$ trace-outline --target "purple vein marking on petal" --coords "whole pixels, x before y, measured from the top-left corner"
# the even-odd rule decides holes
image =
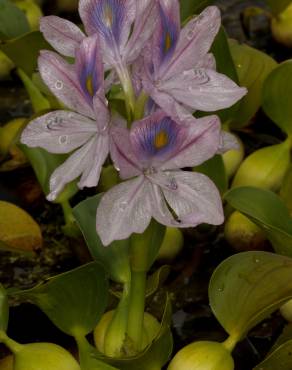
[[[113,41],[117,44],[119,44],[123,23],[126,16],[125,11],[125,0],[99,0],[94,3],[91,8],[91,18],[97,29],[101,33],[108,43],[112,43]]]
[[[170,16],[167,16],[163,10],[162,6],[159,3],[159,9],[161,24],[161,34],[159,46],[160,50],[160,54],[161,62],[165,62],[163,61],[170,59],[173,54],[176,47],[179,35],[179,30],[177,24],[172,20]]]
[[[139,158],[147,160],[159,156],[163,156],[169,154],[175,150],[180,142],[179,135],[180,137],[180,126],[169,117],[164,117],[158,121],[154,120],[148,120],[136,126],[132,132],[131,139],[135,148]]]
[[[98,49],[99,44],[96,38],[86,38],[81,45],[76,54],[76,71],[78,75],[79,81],[84,93],[87,100],[91,106],[93,102],[92,100],[96,93],[99,89],[103,81],[102,68],[102,62],[98,54],[99,50]]]

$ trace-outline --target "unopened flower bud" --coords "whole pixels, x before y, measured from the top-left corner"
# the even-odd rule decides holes
[[[271,24],[272,34],[276,41],[288,47],[292,47],[292,4],[290,4],[283,12],[274,17],[273,18]]]
[[[264,249],[265,245],[267,241],[264,233],[256,224],[249,220],[246,216],[239,212],[235,210],[231,215],[226,222],[224,231],[225,237],[228,242],[235,250],[239,251],[260,250]]]
[[[232,357],[230,353],[221,343],[206,341],[199,341],[191,344],[185,347],[177,353],[169,365],[168,370],[234,370],[234,362]]]
[[[290,161],[290,143],[288,139],[285,142],[275,145],[263,148],[256,151],[246,158],[241,165],[233,180],[232,187],[246,186],[250,186],[277,191],[280,187],[285,174],[289,167]]]
[[[50,343],[30,343],[32,344],[21,345],[14,354],[14,370],[80,370],[80,366],[71,354],[63,348],[57,345]]]

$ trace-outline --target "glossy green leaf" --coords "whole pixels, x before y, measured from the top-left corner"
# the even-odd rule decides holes
[[[277,253],[289,256],[292,256],[292,219],[291,219],[287,208],[279,196],[270,191],[251,187],[240,187],[231,190],[224,196],[225,200],[234,208],[244,214],[264,230],[267,236],[273,245]]]
[[[221,194],[223,194],[227,191],[228,187],[228,180],[222,156],[218,155],[214,156],[214,157],[200,165],[192,169],[196,172],[199,172],[207,176],[215,183]]]
[[[239,340],[245,336],[249,330],[271,314],[280,307],[292,297],[292,283],[291,279],[292,269],[292,259],[287,257],[265,252],[246,252],[234,255],[221,263],[212,276],[209,287],[209,298],[211,307],[217,319],[224,328],[234,339]]]
[[[15,4],[8,0],[0,0],[0,39],[8,39],[16,37],[28,32],[30,30],[28,22],[24,12],[19,9]]]
[[[280,65],[272,71],[266,80],[263,87],[263,108],[265,112],[271,119],[276,124],[286,133],[290,135],[292,134],[292,106],[290,97],[292,93],[292,60],[288,60]]]
[[[23,144],[19,145],[31,164],[33,168],[37,178],[45,194],[48,195],[50,191],[49,186],[49,180],[54,170],[62,164],[68,157],[68,155],[58,154],[52,154],[41,148],[31,148]],[[66,185],[64,189],[58,197],[54,202],[57,203],[61,203],[64,201],[69,199],[76,194],[79,190],[77,186],[77,180],[76,180]]]
[[[18,297],[30,300],[44,311],[50,319],[59,329],[68,334],[77,337],[85,336],[94,329],[101,317],[107,305],[108,289],[108,281],[103,266],[96,262],[92,262],[71,271],[61,274],[49,279],[44,283],[32,289],[15,293]]]
[[[96,352],[96,357],[116,367],[121,370],[138,370],[161,369],[169,359],[172,352],[173,342],[172,335],[170,330],[171,314],[171,307],[169,298],[167,298],[164,313],[161,324],[161,328],[157,336],[153,342],[141,353],[135,357],[131,357],[119,359],[115,359],[106,357]]]
[[[74,215],[86,241],[88,247],[93,258],[103,264],[113,280],[117,282],[124,283],[129,282],[131,274],[130,272],[129,251],[129,247],[130,243],[129,240],[115,241],[109,246],[104,247],[96,231],[96,211],[102,195],[98,195],[87,199],[76,206],[73,211]]]
[[[292,340],[289,340],[277,348],[277,349],[267,356],[268,357],[253,369],[255,370],[277,370],[292,369],[292,355],[291,357],[292,349]]]
[[[31,102],[35,113],[41,112],[42,111],[49,110],[51,107],[49,102],[42,94],[36,86],[23,70],[19,69],[18,70],[18,74],[20,77],[30,97]]]
[[[248,124],[251,119],[260,108],[262,101],[262,93],[263,83],[269,74],[277,65],[274,59],[262,52],[245,44],[240,44],[236,41],[232,40],[229,43],[232,57],[236,68],[239,80],[239,84],[246,87],[248,91],[245,97],[241,101],[237,113],[233,118],[231,125],[232,128],[238,128],[243,127]]]
[[[180,0],[180,6],[181,18],[182,22],[186,21],[189,18],[200,13],[205,8],[210,5],[215,1],[213,0]]]
[[[268,5],[273,13],[276,15],[285,10],[290,3],[291,5],[292,1],[290,0],[265,0]]]
[[[0,332],[1,330],[6,332],[8,326],[9,314],[9,309],[7,293],[4,287],[0,283]]]
[[[0,44],[0,49],[13,61],[16,66],[20,68],[30,77],[37,67],[37,61],[40,50],[45,49],[51,49],[51,47],[44,39],[42,35],[39,31],[35,31],[26,34],[22,36],[8,41]]]

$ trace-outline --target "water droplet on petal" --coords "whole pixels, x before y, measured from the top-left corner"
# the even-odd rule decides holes
[[[55,84],[55,88],[58,90],[61,90],[63,87],[63,82],[59,80],[57,80]]]
[[[109,104],[109,102],[106,98],[105,103],[107,107]]]
[[[107,131],[108,125],[107,124],[105,125],[101,128],[101,133],[103,133]]]
[[[120,172],[120,168],[116,165],[114,165],[114,167],[116,170],[116,171]]]
[[[59,143],[63,145],[67,144],[68,142],[68,135],[63,135],[59,137]]]
[[[167,185],[166,185],[168,189],[173,190],[173,191],[178,189],[178,185],[175,179],[173,178],[172,177]]]
[[[192,40],[195,34],[194,30],[191,30],[187,32],[187,38],[188,40]]]

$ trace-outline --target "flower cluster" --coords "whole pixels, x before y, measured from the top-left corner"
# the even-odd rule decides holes
[[[74,153],[51,175],[49,200],[54,200],[68,182],[79,178],[78,187],[96,187],[104,163],[109,155],[124,181],[104,194],[97,211],[97,230],[105,246],[113,241],[129,237],[131,233],[142,233],[147,227],[152,217],[164,225],[183,227],[195,226],[203,222],[216,225],[224,222],[220,196],[214,184],[204,175],[180,169],[198,165],[209,159],[216,153],[228,149],[228,137],[220,131],[220,120],[214,114],[197,120],[192,114],[197,110],[209,112],[228,107],[237,102],[246,92],[226,76],[216,72],[216,62],[209,50],[220,27],[220,11],[215,7],[209,7],[201,14],[188,22],[181,31],[179,0],[80,0],[79,11],[86,32],[86,36],[75,24],[55,16],[44,17],[41,22],[41,29],[46,39],[59,53],[48,51],[41,52],[38,64],[42,78],[52,92],[68,109],[51,112],[30,122],[22,134],[21,141],[31,147],[41,147],[52,153]],[[114,85],[122,85],[127,111],[127,121],[116,113],[108,102],[106,95]],[[60,54],[74,59],[74,64],[70,64]]]

